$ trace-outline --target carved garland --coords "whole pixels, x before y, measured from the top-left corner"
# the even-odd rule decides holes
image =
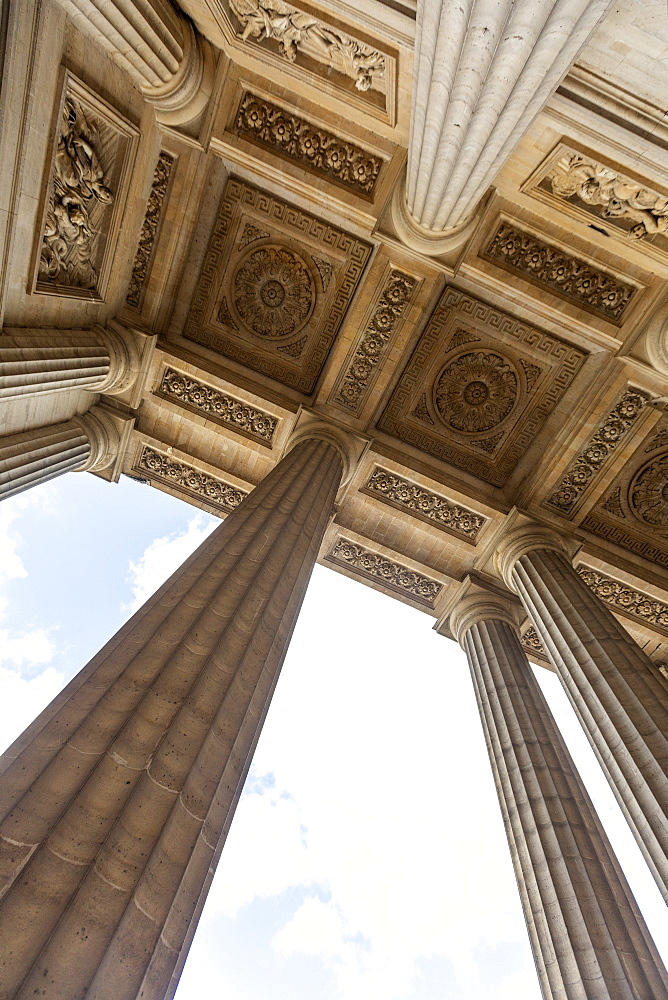
[[[392,270],[384,287],[377,305],[348,366],[335,397],[335,402],[357,413],[375,370],[383,358],[393,335],[402,323],[409,303],[417,283],[416,279],[398,270]]]
[[[364,149],[277,106],[250,93],[243,93],[235,119],[234,130],[237,135],[262,145],[296,162],[300,165],[332,180],[365,197],[372,197],[382,163],[380,158],[369,153]]]
[[[244,490],[232,486],[215,477],[160,452],[148,445],[144,445],[141,453],[135,464],[135,470],[141,474],[148,473],[150,479],[155,479],[206,503],[224,513],[228,513],[236,508],[247,494]]]
[[[171,368],[166,367],[156,394],[172,400],[185,407],[196,412],[203,413],[209,418],[246,436],[270,445],[279,420],[267,413],[242,402],[217,389],[185,375]]]
[[[619,325],[636,289],[611,275],[504,222],[499,227],[482,256],[513,271],[518,271],[533,282],[583,308]]]
[[[638,591],[614,579],[583,564],[576,566],[576,571],[595,594],[615,611],[629,618],[643,623],[656,630],[668,635],[668,605],[648,595]]]
[[[175,157],[163,150],[159,156],[154,175],[145,215],[139,239],[126,300],[127,304],[135,308],[140,308],[145,284],[147,280],[161,218],[163,206],[169,184],[171,174],[175,161]]]
[[[338,538],[326,558],[328,561],[354,570],[362,576],[381,583],[386,587],[429,607],[432,607],[442,588],[441,584],[391,560],[343,538]]]
[[[577,458],[552,495],[545,501],[545,505],[553,508],[564,514],[571,514],[592,479],[624,438],[640,414],[650,394],[628,388],[607,416],[604,422]]]
[[[464,537],[473,542],[488,519],[416,484],[408,481],[377,466],[361,491],[377,498],[396,508],[407,512],[430,523]]]

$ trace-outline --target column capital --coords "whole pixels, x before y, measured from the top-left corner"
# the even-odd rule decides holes
[[[407,203],[406,173],[404,172],[402,182],[396,183],[391,202],[391,220],[397,235],[408,248],[422,254],[433,257],[439,257],[459,250],[473,234],[480,220],[480,215],[476,210],[461,223],[444,230],[436,231],[424,227],[411,215]]]
[[[580,542],[565,538],[552,528],[538,523],[514,508],[509,514],[493,542],[494,546],[491,560],[494,571],[511,591],[516,592],[512,577],[513,570],[518,560],[526,553],[536,549],[546,549],[559,552],[570,562],[581,546]]]
[[[519,638],[520,627],[526,616],[518,599],[515,595],[487,581],[481,581],[469,575],[453,594],[444,614],[434,627],[441,635],[452,636],[462,647],[465,633],[474,625],[480,621],[493,619],[505,622],[511,626]]]
[[[134,418],[121,413],[114,412],[101,405],[94,405],[85,413],[76,415],[72,418],[73,422],[79,425],[87,436],[90,446],[90,452],[86,460],[73,471],[88,471],[102,474],[105,479],[117,481],[120,475],[120,465],[135,422]]]
[[[368,437],[354,433],[330,420],[324,418],[304,407],[299,408],[293,429],[287,440],[283,454],[285,455],[301,442],[310,439],[324,440],[339,452],[343,465],[341,484],[337,501],[341,500],[341,494],[349,484],[361,459],[368,449],[370,442]]]

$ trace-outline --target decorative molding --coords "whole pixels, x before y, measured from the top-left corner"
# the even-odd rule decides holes
[[[246,223],[243,228],[242,234],[239,243],[239,249],[243,250],[247,245],[260,239],[266,239],[270,237],[270,234],[254,225],[251,223]]]
[[[488,519],[444,497],[377,466],[366,483],[360,491],[383,501],[391,506],[465,539],[473,542]]]
[[[353,570],[358,574],[412,599],[417,602],[431,608],[442,589],[442,584],[430,579],[423,575],[347,539],[339,537],[326,557],[328,561]]]
[[[249,252],[236,268],[232,281],[233,306],[246,327],[259,337],[284,338],[302,329],[310,316],[314,306],[316,293],[312,276],[304,260],[292,250],[273,245],[265,245]]]
[[[525,232],[507,222],[502,222],[480,257],[499,265],[514,273],[519,273],[533,283],[616,325],[620,325],[627,309],[637,289],[612,275]]]
[[[529,658],[534,657],[538,657],[546,660],[550,660],[534,626],[530,625],[520,636],[520,643],[527,654]]]
[[[578,574],[596,595],[618,613],[632,620],[639,621],[651,628],[668,636],[668,604],[660,601],[583,564],[579,564],[576,568]]]
[[[154,173],[153,181],[141,230],[126,299],[128,305],[137,309],[141,307],[146,283],[148,279],[164,205],[171,175],[176,159],[171,153],[161,150]]]
[[[653,563],[668,568],[668,550],[656,542],[656,536],[649,537],[633,533],[628,529],[625,523],[616,523],[602,516],[596,509],[583,520],[581,527],[606,540],[610,543],[615,544]],[[665,541],[662,537],[661,542]]]
[[[602,424],[572,464],[556,489],[543,504],[568,516],[572,514],[590,483],[631,429],[649,398],[649,394],[638,390],[628,388],[609,413]]]
[[[637,472],[630,483],[628,494],[628,500],[629,506],[634,515],[643,523],[651,528],[668,529],[668,454],[663,454],[645,463]]]
[[[251,93],[243,92],[232,130],[238,135],[272,151],[366,198],[372,198],[383,160],[351,142],[344,140],[333,133]]]
[[[204,414],[210,419],[243,435],[266,445],[271,445],[278,423],[278,419],[265,412],[239,400],[218,389],[205,384],[170,367],[166,367],[155,394],[195,412]]]
[[[279,55],[290,63],[295,63],[299,54],[353,79],[356,90],[363,92],[373,89],[384,90],[386,71],[386,56],[372,47],[356,40],[346,33],[281,0],[229,0],[229,6],[241,28],[238,37],[244,42],[250,39],[277,43]]]
[[[147,475],[149,479],[163,483],[196,499],[204,501],[208,506],[213,507],[224,513],[228,513],[235,509],[246,496],[247,492],[231,485],[182,461],[178,461],[144,443],[132,469],[143,477]]]
[[[334,401],[357,414],[367,394],[376,368],[386,356],[394,336],[403,323],[410,302],[419,280],[396,269],[391,269],[372,314],[346,367],[334,395]]]

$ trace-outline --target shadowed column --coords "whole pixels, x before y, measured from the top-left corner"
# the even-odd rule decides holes
[[[593,594],[562,552],[559,539],[549,531],[529,525],[513,529],[500,546],[497,563],[506,583],[519,595],[554,665],[659,886],[668,902],[668,690],[663,676],[600,599]]]
[[[668,995],[668,977],[628,885],[556,725],[521,645],[516,621],[518,610],[510,599],[475,588],[456,606],[449,623],[467,654],[541,988],[544,1000],[657,1000]]]
[[[7,891],[0,905],[0,939],[3,943],[0,997],[26,998],[44,994],[52,1000],[157,1000],[165,996],[223,836],[227,832],[342,477],[343,451],[329,441],[310,438],[297,443],[266,478],[107,645],[9,751],[0,789],[8,811],[2,827],[2,870]]]

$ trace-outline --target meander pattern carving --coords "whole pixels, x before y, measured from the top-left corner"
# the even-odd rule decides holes
[[[536,284],[609,321],[619,324],[636,291],[635,287],[592,265],[529,234],[508,223],[503,221],[487,246],[482,256],[512,271],[519,272]]]
[[[375,497],[396,508],[453,533],[470,541],[474,541],[482,527],[486,524],[488,519],[446,498],[380,467],[376,467],[361,491]]]
[[[284,156],[306,168],[343,186],[356,193],[366,197],[372,197],[382,163],[381,158],[290,112],[246,91],[242,96],[234,123],[234,131],[238,135]]]
[[[575,570],[595,594],[615,611],[633,620],[639,621],[656,630],[668,635],[668,604],[637,590],[583,564],[579,564]]]
[[[145,215],[141,230],[126,299],[127,304],[137,309],[141,306],[145,285],[148,278],[164,204],[175,159],[174,155],[162,150],[157,161]]]
[[[403,322],[418,279],[392,268],[377,303],[350,360],[344,370],[344,374],[334,395],[334,401],[354,412],[358,412],[372,382],[377,368],[384,359],[395,335]]]
[[[433,607],[435,601],[442,589],[442,584],[366,548],[343,538],[338,538],[325,559],[346,567],[367,578],[378,582],[390,589],[411,597],[412,599],[429,607]]]
[[[632,388],[628,388],[609,413],[602,424],[576,459],[554,492],[544,503],[567,516],[572,514],[591,482],[618,446],[625,438],[639,416],[650,394]]]
[[[227,513],[235,509],[247,495],[245,491],[231,485],[182,461],[178,461],[150,446],[145,444],[133,468],[141,475],[148,474],[149,478],[165,484],[196,499],[204,500],[208,505],[223,513]]]
[[[220,390],[205,384],[170,367],[166,367],[155,393],[195,412],[203,413],[209,418],[244,435],[265,444],[271,445],[278,422],[277,418],[261,410],[240,401]]]

